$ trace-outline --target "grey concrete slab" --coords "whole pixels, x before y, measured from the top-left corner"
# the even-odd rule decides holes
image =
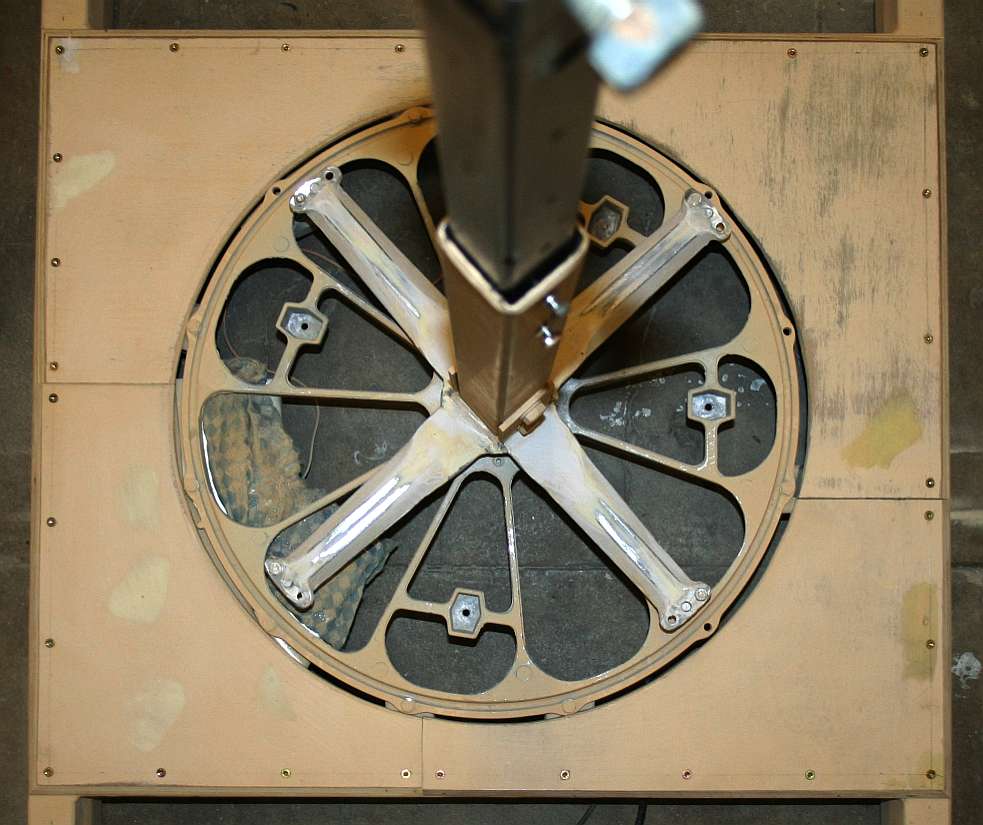
[[[11,825],[23,822],[26,802],[27,771],[27,638],[28,616],[27,612],[29,568],[25,562],[14,560],[17,554],[7,547],[8,542],[0,540],[0,640],[0,662],[3,666],[0,681],[0,824]]]
[[[952,670],[953,724],[952,728],[954,805],[953,825],[974,825],[980,821],[983,797],[983,675],[980,670],[983,659],[983,567],[955,567],[952,576],[953,635],[952,646]]]

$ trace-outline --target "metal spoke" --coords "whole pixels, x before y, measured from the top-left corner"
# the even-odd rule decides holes
[[[660,613],[660,627],[668,631],[680,628],[709,601],[710,589],[706,584],[692,581],[656,540],[620,496],[589,459],[572,433],[567,429],[554,408],[549,408],[539,426],[528,435],[515,434],[506,443],[509,452],[525,472],[550,495],[587,535],[636,586]]]
[[[698,192],[691,190],[685,194],[680,209],[644,244],[637,247],[603,276],[574,299],[553,369],[552,384],[558,387],[577,371],[583,362],[705,247],[712,241],[725,241],[732,231],[717,209]]]
[[[497,441],[454,395],[446,395],[442,405],[416,432],[409,442],[391,459],[375,471],[369,480],[303,543],[284,559],[271,559],[266,562],[266,570],[276,585],[295,606],[305,609],[312,604],[314,591],[360,553],[373,544],[428,496],[439,489],[477,458],[496,449]]]
[[[330,166],[322,175],[308,180],[298,188],[291,200],[291,207],[307,216],[353,268],[366,286],[386,309],[437,373],[447,379],[452,366],[451,340],[446,301],[442,295],[375,224],[341,186],[342,172]]]

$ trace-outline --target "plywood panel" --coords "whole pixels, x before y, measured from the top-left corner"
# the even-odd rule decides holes
[[[701,42],[635,97],[603,96],[601,114],[632,129],[688,164],[695,174],[717,189],[763,248],[784,287],[795,314],[805,356],[809,403],[809,447],[802,496],[924,497],[942,492],[942,365],[938,125],[935,48],[924,58],[917,43],[781,42]]]
[[[703,40],[694,45],[649,87],[632,98],[604,95],[600,111],[664,148],[721,191],[772,260],[796,314],[807,363],[810,407],[810,448],[801,493],[814,497],[919,497],[943,495],[939,181],[935,47],[926,58],[909,43]],[[172,53],[167,38],[118,35],[59,40],[66,51],[50,55],[47,150],[64,155],[63,162],[47,164],[44,258],[59,257],[61,266],[48,268],[45,292],[45,360],[60,362],[48,379],[69,382],[167,382],[173,374],[182,320],[226,234],[267,183],[308,150],[372,114],[405,107],[427,95],[421,44],[410,36],[292,38],[283,52],[280,37],[186,37]]]
[[[36,553],[39,587],[35,602],[40,640],[53,639],[54,647],[39,646],[37,757],[33,778],[41,785],[132,785],[153,790],[170,786],[293,789],[303,786],[342,792],[387,787],[411,789],[418,783],[420,721],[379,708],[330,686],[286,656],[237,603],[209,559],[189,519],[176,481],[170,433],[173,391],[163,386],[71,386],[58,387],[58,403],[43,406],[41,517],[55,517],[55,526],[44,526]]]
[[[782,543],[750,598],[704,646],[649,685],[603,706],[566,718],[521,725],[462,725],[439,720],[424,720],[424,779],[426,787],[451,793],[474,786],[501,791],[709,794],[842,794],[860,791],[885,794],[943,790],[945,778],[945,614],[948,608],[939,553],[944,519],[925,520],[925,505],[917,501],[800,501]]]

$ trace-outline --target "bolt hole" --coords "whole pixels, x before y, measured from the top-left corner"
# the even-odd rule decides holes
[[[710,632],[713,628],[712,624],[708,622],[703,625],[703,629],[707,632]]]
[[[713,407],[712,403],[706,403],[704,406],[704,410],[708,412],[712,411]]]
[[[309,325],[306,321],[301,324],[301,329],[305,331],[309,330]]]
[[[281,194],[281,190],[282,191],[280,187],[273,187],[272,192],[275,196]]]
[[[334,172],[332,171],[327,171],[325,174],[325,180],[330,181],[334,180]]]
[[[704,193],[704,197],[710,201],[713,197],[713,193],[711,191],[707,191]]]
[[[792,335],[792,328],[787,326],[782,329],[784,336],[788,337]]]
[[[462,610],[462,614],[464,617],[468,617],[472,614],[471,613],[470,609],[466,608]]]

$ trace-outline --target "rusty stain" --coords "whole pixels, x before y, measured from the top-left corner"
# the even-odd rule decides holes
[[[933,675],[938,654],[936,648],[929,648],[926,643],[928,638],[935,638],[937,631],[937,594],[934,585],[928,581],[914,585],[905,592],[902,602],[901,628],[904,662],[904,676],[908,678],[929,680]]]
[[[899,392],[892,396],[870,419],[862,433],[842,451],[843,458],[850,467],[887,469],[897,456],[918,442],[923,435],[923,426],[913,399],[908,392]]]

